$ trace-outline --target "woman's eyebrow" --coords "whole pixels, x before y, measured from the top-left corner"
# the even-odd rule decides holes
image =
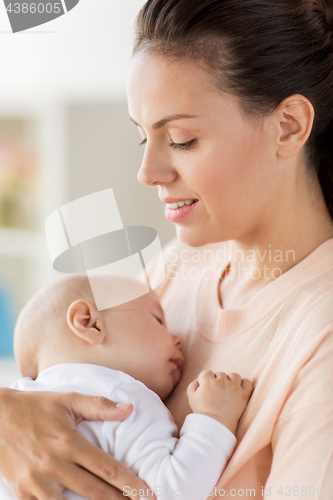
[[[180,114],[175,114],[177,115],[172,115],[160,120],[160,121],[157,122],[151,127],[155,130],[162,128],[167,122],[183,119],[191,118],[195,118],[199,117],[196,115]],[[130,117],[134,124],[140,127],[141,126],[137,123]]]

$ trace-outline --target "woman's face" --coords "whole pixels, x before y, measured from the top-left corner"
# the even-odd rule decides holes
[[[275,144],[277,128],[271,118],[266,118],[260,127],[244,119],[239,109],[236,98],[213,87],[209,73],[197,64],[181,60],[172,62],[160,55],[142,51],[133,56],[128,83],[129,114],[138,127],[145,146],[143,161],[138,176],[140,182],[147,186],[158,186],[160,200],[166,204],[165,212],[168,219],[176,224],[178,235],[182,242],[192,246],[233,239],[247,239],[265,226],[264,220],[268,220],[280,193],[283,180],[276,165],[277,151]]]

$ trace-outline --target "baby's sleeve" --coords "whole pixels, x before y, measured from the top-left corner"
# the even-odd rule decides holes
[[[116,429],[106,421],[103,425],[103,433],[110,446],[108,450],[116,459],[121,461],[139,475],[154,492],[159,500],[173,499],[186,500],[205,500],[209,497],[234,449],[236,442],[235,436],[224,426],[211,417],[199,414],[192,414],[188,415],[180,431],[180,438],[177,439],[178,430],[168,410],[158,396],[140,383],[120,384],[112,395],[113,400],[125,402],[131,402],[134,406],[133,414]],[[124,488],[125,496],[129,492]],[[113,434],[108,437],[109,431]]]

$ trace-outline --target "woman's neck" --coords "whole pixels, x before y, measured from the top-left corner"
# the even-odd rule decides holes
[[[257,293],[269,283],[296,265],[305,258],[324,242],[333,236],[333,221],[328,211],[318,183],[305,195],[300,191],[295,199],[290,198],[289,202],[285,198],[276,213],[276,217],[270,217],[269,221],[262,223],[261,228],[254,231],[242,240],[232,241],[230,245],[230,268],[226,273],[220,285],[220,301],[224,309],[233,309],[243,306]]]

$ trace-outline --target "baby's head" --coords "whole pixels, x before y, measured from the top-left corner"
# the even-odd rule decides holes
[[[183,362],[181,338],[170,334],[166,328],[163,311],[158,298],[152,291],[130,302],[102,311],[97,310],[88,279],[85,275],[75,275],[60,279],[41,289],[28,303],[21,312],[16,325],[14,337],[14,349],[17,362],[23,376],[35,379],[40,371],[54,365],[65,363],[82,363],[95,364],[122,371],[141,381],[164,400],[179,381]],[[140,291],[145,290],[141,282],[126,278],[114,276],[108,279],[116,294],[121,293],[124,287],[137,287],[139,296]]]

